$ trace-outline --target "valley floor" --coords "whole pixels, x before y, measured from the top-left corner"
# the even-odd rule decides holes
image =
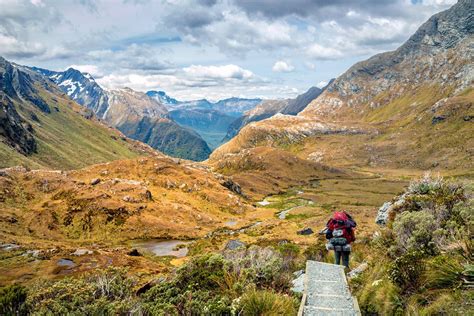
[[[378,207],[402,191],[409,181],[403,177],[387,179],[375,174],[367,174],[358,178],[326,179],[314,182],[307,186],[295,187],[282,194],[267,196],[264,201],[254,201],[255,209],[244,214],[231,215],[207,233],[205,237],[199,238],[194,234],[169,234],[175,238],[193,240],[188,246],[190,256],[206,251],[220,251],[230,239],[236,239],[249,244],[276,244],[284,240],[306,247],[317,242],[315,235],[300,235],[296,232],[309,227],[316,233],[324,227],[333,210],[344,209],[350,211],[359,224],[357,232],[359,238],[370,237],[376,229],[374,220]],[[0,283],[5,284],[12,282],[27,282],[38,277],[56,278],[110,266],[125,266],[145,274],[166,273],[171,266],[180,264],[188,258],[158,257],[145,250],[143,257],[135,257],[126,255],[134,248],[124,237],[112,236],[108,239],[86,241],[88,239],[56,240],[52,238],[42,239],[24,236],[9,236],[3,233],[3,243],[0,260]],[[60,259],[68,259],[73,261],[75,265],[57,265]],[[73,254],[78,249],[86,249],[92,252],[78,256]],[[10,243],[19,244],[20,248],[5,246]],[[5,226],[8,215],[4,214],[2,220]],[[282,211],[287,215],[283,218],[278,217]]]

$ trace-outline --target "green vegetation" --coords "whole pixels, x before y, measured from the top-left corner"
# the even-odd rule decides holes
[[[18,285],[11,285],[1,288],[0,289],[0,314],[9,316],[12,315],[26,315],[26,307],[25,302],[27,297],[27,293],[26,289],[22,286]]]
[[[263,290],[261,291],[250,291],[244,294],[239,302],[237,309],[241,311],[239,315],[260,315],[264,316],[269,315],[296,315],[295,299],[288,296],[281,295],[270,291]]]
[[[298,297],[291,296],[289,290],[295,258],[299,253],[299,247],[287,244],[278,248],[253,246],[195,257],[166,278],[158,278],[144,286],[137,283],[138,279],[128,275],[125,269],[111,268],[74,278],[69,277],[58,281],[39,280],[27,289],[19,286],[11,286],[0,290],[0,307],[3,315],[28,313],[35,315],[57,315],[61,314],[76,315],[104,315],[127,314],[158,315],[284,315],[294,314],[299,301]]]
[[[209,157],[211,150],[201,136],[194,131],[190,129],[180,126],[173,121],[161,119],[153,119],[148,117],[144,117],[138,122],[131,121],[116,127],[130,137],[148,144],[152,147],[159,150],[168,155],[175,157],[199,161],[205,160]]]
[[[469,286],[473,280],[472,234],[474,226],[474,219],[472,189],[459,183],[448,182],[442,178],[426,175],[425,177],[412,183],[406,191],[398,200],[398,206],[394,210],[387,228],[383,229],[380,235],[373,239],[366,252],[370,256],[369,264],[370,268],[352,282],[363,313],[388,315],[409,314],[423,315],[444,314],[463,315],[473,308],[474,296]]]
[[[98,163],[121,159],[137,157],[141,154],[137,148],[133,148],[132,144],[121,138],[119,133],[92,119],[87,119],[77,112],[81,109],[79,105],[48,93],[44,92],[40,96],[55,110],[50,113],[45,113],[28,104],[15,106],[23,117],[29,117],[33,112],[39,121],[31,121],[34,131],[34,136],[38,144],[37,152],[29,156],[23,155],[4,144],[0,143],[0,167],[8,167],[21,164],[32,168],[75,169]]]

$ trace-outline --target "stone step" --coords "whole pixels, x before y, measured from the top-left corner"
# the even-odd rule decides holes
[[[355,316],[360,315],[353,310],[351,309],[333,309],[323,308],[311,306],[305,306],[303,312],[305,316]]]
[[[325,294],[329,295],[350,296],[351,294],[348,285],[343,281],[328,281],[312,280],[308,280],[306,284],[306,289],[308,294]]]
[[[344,309],[348,309],[352,310],[354,307],[353,300],[350,294],[345,296],[335,295],[313,295],[311,292],[307,297],[306,305],[311,306],[315,306],[323,308]]]
[[[302,301],[298,315],[310,316],[314,315],[341,316],[346,316],[361,315],[356,299],[352,297],[347,281],[343,266],[313,261],[307,261],[305,276],[305,289]]]

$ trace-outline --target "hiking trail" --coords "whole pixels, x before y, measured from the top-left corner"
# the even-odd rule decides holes
[[[297,316],[311,316],[315,315],[336,316],[357,316],[361,315],[357,300],[356,298],[352,296],[349,288],[343,266],[308,260],[306,263],[306,268],[303,297],[301,303]]]

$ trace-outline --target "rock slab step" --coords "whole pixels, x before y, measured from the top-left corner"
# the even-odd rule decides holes
[[[298,315],[304,316],[321,315],[325,315],[330,316],[334,315],[343,316],[350,316],[361,315],[356,299],[351,294],[346,278],[343,266],[314,261],[307,261],[306,266],[304,290],[303,298]]]

